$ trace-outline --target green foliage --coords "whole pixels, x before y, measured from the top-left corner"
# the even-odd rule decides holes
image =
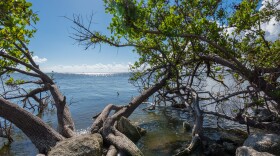
[[[166,64],[166,61],[174,61],[174,55],[181,56],[186,59],[192,59],[196,57],[195,53],[202,52],[206,54],[213,54],[221,56],[227,59],[230,57],[236,57],[241,62],[246,63],[253,68],[256,66],[261,67],[275,67],[279,65],[279,41],[272,42],[264,40],[264,32],[259,28],[259,24],[265,20],[271,19],[272,15],[279,13],[279,11],[269,12],[267,9],[259,10],[259,1],[250,1],[244,0],[239,3],[236,8],[226,9],[224,1],[211,1],[207,0],[197,1],[183,1],[179,0],[174,2],[159,0],[138,1],[122,0],[115,1],[109,0],[105,0],[106,11],[113,15],[112,21],[109,28],[114,36],[127,39],[129,43],[137,45],[136,50],[141,56],[140,60],[134,65],[137,67],[146,62],[153,66],[161,61]],[[225,49],[229,53],[222,52],[218,49],[209,43],[205,44],[193,37],[180,37],[184,34],[193,34],[204,37]],[[239,35],[245,32],[247,33],[238,40],[234,36]],[[191,42],[193,47],[186,51],[185,48]],[[227,34],[228,28],[233,28],[232,34]],[[160,60],[159,55],[166,55],[165,60]],[[155,33],[148,33],[153,30]],[[267,57],[268,53],[271,57]]]
[[[31,9],[32,4],[31,3],[26,1],[27,0],[1,0],[0,3],[0,47],[1,51],[5,51],[8,55],[15,57],[25,62],[29,62],[28,61],[24,56],[22,52],[16,47],[15,48],[15,44],[17,44],[22,48],[21,44],[19,44],[19,40],[20,41],[25,44],[29,44],[29,39],[33,37],[33,35],[36,31],[32,25],[32,24],[37,22],[39,20],[37,16]],[[1,67],[10,66],[15,66],[18,64],[15,62],[7,59],[1,58],[0,61],[0,65]],[[3,68],[0,68],[0,72],[3,71]]]
[[[158,0],[104,0],[105,4],[106,12],[112,14],[112,20],[108,28],[111,32],[111,36],[106,36],[96,32],[92,37],[90,42],[95,43],[107,43],[114,46],[133,46],[140,57],[132,68],[133,70],[141,68],[132,79],[144,78],[148,82],[159,79],[167,69],[172,75],[171,81],[175,82],[179,80],[181,75],[190,75],[196,72],[198,64],[207,73],[206,75],[223,83],[225,74],[219,72],[226,72],[240,82],[245,80],[250,81],[254,81],[256,77],[264,77],[264,81],[272,84],[279,88],[279,83],[272,82],[274,73],[268,72],[265,75],[260,72],[267,69],[278,70],[280,66],[280,42],[279,38],[273,41],[267,40],[265,32],[261,27],[262,23],[272,20],[280,21],[280,12],[276,4],[269,3],[260,9],[260,1],[256,0],[252,1],[246,0],[235,1],[229,4],[227,0],[196,0],[190,1],[178,0],[174,1]],[[218,58],[223,61],[217,61]],[[144,66],[149,68],[142,68]]]
[[[22,84],[26,81],[22,80],[13,80],[15,79],[11,77],[4,83],[9,86],[14,86]]]

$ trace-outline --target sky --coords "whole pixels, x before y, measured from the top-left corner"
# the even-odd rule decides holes
[[[92,72],[127,72],[129,68],[129,64],[131,64],[137,60],[138,56],[136,53],[132,52],[132,48],[117,48],[106,45],[96,46],[96,49],[91,48],[84,50],[85,47],[77,45],[79,44],[69,36],[75,31],[71,28],[75,25],[70,21],[63,17],[64,16],[72,18],[74,14],[81,15],[86,18],[93,13],[93,29],[109,35],[107,28],[111,20],[111,16],[105,13],[105,9],[103,4],[103,0],[27,0],[33,4],[32,8],[38,15],[40,19],[35,26],[37,30],[34,38],[32,38],[29,46],[30,50],[34,52],[34,58],[44,72],[69,72],[73,73]]]
[[[37,30],[35,37],[31,39],[30,50],[34,52],[34,58],[44,72],[62,72],[71,73],[114,72],[127,72],[129,69],[129,65],[136,61],[138,57],[137,53],[132,52],[132,48],[118,48],[105,45],[97,46],[95,49],[91,48],[84,50],[85,47],[78,45],[70,36],[75,31],[71,28],[75,25],[64,17],[72,18],[74,14],[82,16],[86,18],[93,13],[93,29],[107,35],[111,35],[107,29],[111,19],[111,15],[105,13],[105,8],[102,0],[26,0],[33,4],[32,8],[38,15],[40,19],[35,26]],[[280,34],[280,22],[276,22],[274,17],[270,22],[262,24],[262,29],[266,31],[266,38],[273,41],[279,38],[278,34]],[[265,4],[265,1],[275,2],[278,0],[266,0],[261,2]]]

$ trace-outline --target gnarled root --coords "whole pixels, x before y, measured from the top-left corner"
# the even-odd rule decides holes
[[[105,137],[105,141],[106,140],[116,147],[118,150],[123,151],[129,154],[129,155],[136,156],[143,156],[143,154],[135,144],[123,134],[119,132],[119,131],[114,128],[114,130],[109,134]]]
[[[133,156],[142,156],[143,154],[133,142],[123,134],[116,129],[115,127],[116,123],[122,116],[127,117],[129,117],[137,107],[149,97],[164,86],[169,76],[168,76],[164,78],[158,83],[144,91],[138,96],[131,101],[128,105],[124,106],[118,106],[111,104],[105,107],[104,109],[96,119],[93,124],[91,128],[91,133],[93,133],[100,132],[103,137],[105,141],[117,148],[117,150],[126,152],[127,153]],[[111,116],[109,116],[111,111],[112,111],[115,110],[115,114],[114,112]]]
[[[107,143],[111,144],[107,153],[108,156],[113,156],[117,153],[115,152],[123,151],[128,154],[134,156],[143,156],[143,154],[133,142],[123,134],[116,129],[115,126],[117,121],[122,115],[125,111],[127,107],[121,106],[116,106],[111,104],[107,106],[106,106],[102,112],[95,121],[92,127],[92,128],[91,132],[94,133],[99,132]],[[118,111],[115,114],[109,117],[109,115],[112,110]]]
[[[117,152],[118,152],[114,145],[110,145],[107,152],[106,156],[117,156]]]

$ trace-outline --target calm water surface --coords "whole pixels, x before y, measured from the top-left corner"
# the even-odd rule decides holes
[[[92,116],[100,112],[109,103],[121,105],[129,103],[131,99],[139,94],[136,87],[128,82],[129,77],[128,73],[111,74],[107,73],[87,74],[61,74],[55,73],[54,77],[62,92],[67,98],[73,118],[74,119],[77,131],[85,131],[92,123]],[[184,132],[181,126],[183,121],[170,117],[174,114],[177,115],[181,112],[174,112],[163,109],[151,112],[146,112],[139,108],[130,119],[148,130],[147,135],[140,140],[137,145],[138,145],[145,155],[171,155],[173,148],[177,147],[179,142],[185,142],[190,139],[190,132]],[[33,156],[37,154],[37,151],[35,147],[27,137],[19,130],[15,128],[14,142],[8,147],[3,147],[0,151],[0,155],[14,156]],[[57,123],[56,118],[56,114],[53,110],[43,115],[43,119],[51,126],[56,127]],[[0,138],[2,144],[6,140]],[[146,107],[145,105],[140,107]]]

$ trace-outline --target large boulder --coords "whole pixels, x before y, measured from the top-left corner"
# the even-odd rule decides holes
[[[268,134],[256,133],[258,134],[253,134],[248,137],[245,141],[243,145],[244,146],[251,147],[256,150],[260,152],[268,152],[276,155],[280,155],[280,136],[276,134]]]
[[[47,154],[50,156],[101,156],[102,154],[102,152],[103,140],[101,135],[97,133],[93,134],[87,134],[74,137],[70,138],[64,140],[59,142],[56,146],[52,148],[50,152]]]
[[[127,136],[128,138],[134,142],[137,142],[146,132],[146,131],[138,126],[134,125],[131,121],[124,117],[121,117],[119,121],[118,120],[117,128],[120,132]]]
[[[239,146],[242,146],[243,143],[248,136],[247,133],[242,130],[238,129],[227,129],[229,130],[224,130],[220,132],[220,140],[223,142],[230,142],[234,143]]]
[[[250,147],[243,146],[238,148],[237,148],[236,152],[236,156],[275,156],[275,155],[265,152],[259,152],[254,149]]]

